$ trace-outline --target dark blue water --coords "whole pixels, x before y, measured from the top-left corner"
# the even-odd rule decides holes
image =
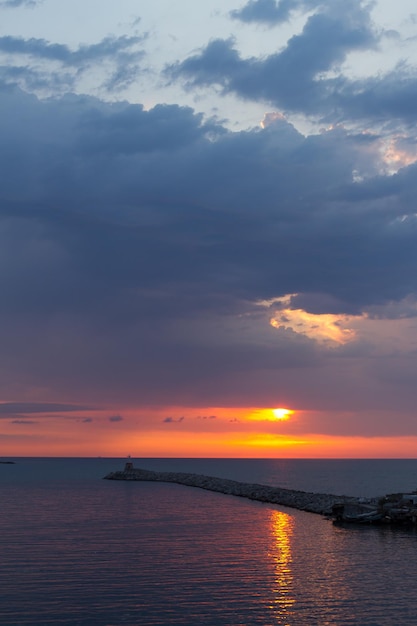
[[[417,533],[408,530],[383,528],[343,529],[316,515],[172,484],[101,481],[105,473],[123,467],[124,461],[105,459],[17,459],[16,465],[0,465],[0,624],[9,626],[58,624],[75,625],[237,625],[415,625],[417,621],[417,595],[414,588],[417,577]],[[413,489],[416,485],[417,461],[179,460],[145,460],[134,464],[153,469],[194,472],[307,490],[366,495]]]
[[[159,471],[191,472],[249,482],[253,482],[286,488],[315,492],[371,497],[399,491],[412,491],[417,489],[417,459],[390,459],[386,460],[348,459],[333,460],[323,459],[220,459],[143,459],[134,462],[142,467]]]

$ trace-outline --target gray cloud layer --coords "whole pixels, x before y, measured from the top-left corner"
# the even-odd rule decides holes
[[[232,133],[182,107],[164,105],[145,112],[139,105],[109,104],[77,95],[43,102],[15,88],[4,87],[0,104],[1,164],[3,174],[0,231],[2,301],[0,310],[3,363],[2,379],[5,386],[47,385],[63,394],[76,387],[82,397],[113,397],[182,400],[184,387],[191,387],[194,401],[235,396],[243,382],[242,396],[260,398],[280,388],[274,377],[294,368],[326,365],[312,342],[289,331],[273,330],[252,302],[289,293],[319,294],[310,305],[315,312],[357,313],[370,306],[401,299],[416,290],[416,221],[410,200],[416,192],[416,165],[412,165],[393,176],[377,175],[371,163],[375,138],[349,134],[341,129],[305,138],[283,119],[265,129]],[[367,168],[367,179],[354,183],[351,172],[358,167]],[[307,294],[302,304],[309,309]]]
[[[358,314],[390,304],[388,318],[395,319],[395,304],[417,291],[415,267],[417,262],[415,198],[417,189],[417,165],[409,164],[393,175],[384,174],[379,134],[335,128],[306,138],[284,119],[277,119],[265,128],[230,133],[220,124],[179,105],[158,105],[148,111],[138,104],[104,102],[95,98],[73,94],[42,100],[12,84],[19,67],[10,67],[0,92],[0,163],[3,180],[0,196],[0,342],[0,391],[7,397],[27,397],[32,389],[44,389],[47,396],[101,404],[122,399],[127,403],[273,406],[278,401],[330,409],[344,408],[413,407],[416,379],[415,354],[410,352],[405,359],[395,350],[384,360],[375,359],[375,348],[365,343],[330,351],[291,329],[274,329],[267,323],[272,314],[255,303],[293,293],[292,305],[314,313]],[[393,116],[402,122],[414,119],[413,96],[416,80],[406,70],[360,83],[321,75],[336,68],[351,50],[367,49],[378,43],[366,6],[359,2],[330,3],[308,18],[303,33],[292,38],[285,49],[264,59],[242,59],[232,40],[211,42],[201,53],[170,68],[170,77],[186,77],[194,85],[216,84],[245,98],[264,99],[291,110],[356,120],[366,116],[371,125],[386,122]],[[0,49],[79,67],[101,57],[126,52],[137,41],[112,39],[74,51],[39,40],[22,40],[2,37]],[[412,131],[406,138],[394,138],[398,147],[413,149],[416,141]],[[275,6],[285,20],[290,8],[283,3]],[[400,386],[393,375],[394,371],[408,372]]]

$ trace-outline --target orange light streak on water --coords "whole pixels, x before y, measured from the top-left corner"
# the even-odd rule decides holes
[[[275,578],[274,585],[274,592],[275,596],[271,608],[279,623],[287,623],[291,607],[295,604],[295,599],[293,593],[292,553],[291,544],[293,531],[294,521],[293,517],[281,511],[273,510],[271,514],[270,524],[273,543],[270,555],[273,561]]]

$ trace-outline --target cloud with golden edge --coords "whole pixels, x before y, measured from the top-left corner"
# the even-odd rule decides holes
[[[282,113],[277,111],[275,111],[271,112],[265,113],[264,117],[260,123],[261,128],[265,129],[266,128],[272,125],[278,121],[286,121],[286,117]]]
[[[384,142],[383,142],[381,150],[383,160],[388,168],[388,173],[394,174],[401,168],[411,165],[417,161],[417,145],[407,143],[405,135],[397,135]]]
[[[275,304],[281,307],[276,309],[272,318],[270,318],[270,325],[276,328],[280,328],[289,329],[298,334],[301,334],[320,343],[343,345],[355,339],[357,335],[351,326],[353,321],[364,318],[364,316],[357,316],[330,314],[316,314],[308,312],[302,309],[295,309],[289,308],[291,299],[298,294],[288,294],[288,295],[267,301],[258,302],[259,305],[269,307]]]

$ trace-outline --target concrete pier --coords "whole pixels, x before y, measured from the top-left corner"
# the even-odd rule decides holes
[[[338,495],[314,493],[280,488],[257,484],[239,482],[232,480],[189,473],[158,472],[136,468],[128,461],[124,470],[110,473],[103,478],[110,480],[139,481],[169,482],[199,488],[215,492],[242,497],[257,501],[279,505],[323,515],[331,515],[333,504],[340,503],[358,503],[358,498]]]

